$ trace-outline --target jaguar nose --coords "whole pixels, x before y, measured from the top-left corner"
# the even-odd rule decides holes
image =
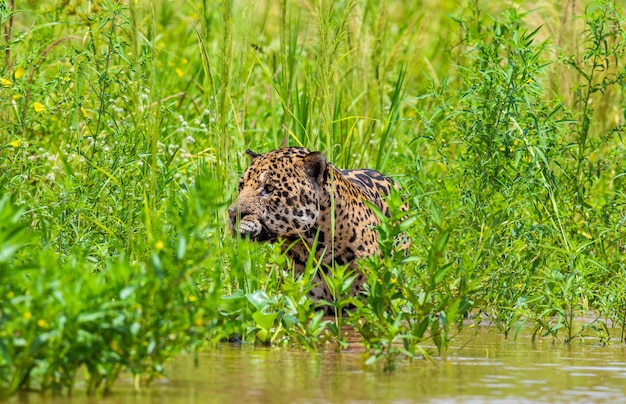
[[[251,213],[243,210],[239,210],[236,205],[232,205],[234,206],[229,207],[228,212],[229,218],[232,223],[236,222],[238,215],[240,219],[240,220],[249,215]]]

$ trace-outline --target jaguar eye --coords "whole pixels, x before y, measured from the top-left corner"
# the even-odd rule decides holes
[[[266,196],[274,192],[275,188],[273,185],[269,184],[265,184],[262,190],[261,194],[264,196]]]

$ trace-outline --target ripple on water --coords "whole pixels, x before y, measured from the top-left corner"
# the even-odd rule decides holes
[[[626,367],[624,346],[590,346],[582,344],[563,345],[543,342],[533,343],[523,336],[516,341],[506,340],[491,330],[460,337],[458,347],[452,346],[445,357],[433,360],[415,359],[398,363],[396,373],[390,374],[382,372],[383,360],[372,366],[364,365],[368,355],[361,348],[354,348],[345,353],[312,353],[296,350],[223,344],[199,355],[199,366],[195,366],[192,356],[179,356],[167,366],[165,378],[157,380],[150,388],[138,393],[134,391],[131,377],[121,378],[114,387],[115,395],[97,400],[101,403],[186,403],[195,401],[205,403],[242,402],[246,404],[261,403],[341,403],[362,402],[411,403],[415,402],[448,403],[623,402],[626,395]],[[31,403],[53,403],[57,402],[89,403],[94,402],[79,391],[70,398],[57,399],[29,393],[26,400]],[[8,401],[17,403],[25,399],[23,395]]]

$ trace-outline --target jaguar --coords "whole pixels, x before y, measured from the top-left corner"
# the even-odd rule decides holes
[[[386,199],[395,185],[390,178],[372,169],[341,170],[330,163],[322,153],[301,147],[285,147],[261,154],[246,150],[250,163],[239,181],[236,201],[229,208],[229,226],[232,232],[259,242],[270,242],[282,240],[286,256],[292,261],[296,275],[302,274],[310,254],[314,253],[316,262],[324,272],[334,265],[348,265],[356,270],[356,260],[380,253],[375,226],[381,222],[366,201],[372,204],[387,216],[391,215]],[[330,291],[319,270],[314,277],[310,294],[315,299],[334,300]],[[354,280],[352,294],[358,293],[365,277],[361,274]]]

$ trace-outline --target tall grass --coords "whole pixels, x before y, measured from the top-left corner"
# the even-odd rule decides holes
[[[133,372],[137,385],[160,374],[163,363],[183,350],[196,351],[224,339],[318,349],[329,343],[339,349],[347,345],[342,324],[356,329],[371,354],[369,364],[382,359],[389,371],[400,358],[435,355],[421,346],[431,340],[441,356],[466,319],[495,324],[507,338],[527,328],[537,338],[549,337],[569,344],[591,335],[607,343],[625,340],[626,320],[624,116],[624,8],[608,0],[559,4],[552,2],[490,4],[479,2],[326,1],[282,2],[118,3],[113,1],[0,3],[3,55],[0,78],[0,398],[26,388],[72,392],[79,368],[85,368],[88,393],[110,390],[120,372]],[[394,216],[378,228],[383,255],[361,263],[368,282],[364,295],[354,298],[347,293],[355,274],[337,266],[329,280],[335,292],[337,313],[350,304],[355,309],[329,321],[307,296],[316,267],[312,261],[302,278],[295,278],[278,245],[254,245],[227,235],[225,210],[234,195],[236,181],[246,165],[245,148],[264,151],[285,145],[302,145],[321,150],[341,168],[372,167],[391,175],[403,185],[404,200],[397,194],[389,200]],[[412,241],[407,255],[395,251],[394,240],[408,233]],[[581,328],[574,319],[590,315],[593,320]],[[399,208],[406,199],[412,207],[408,215]]]

